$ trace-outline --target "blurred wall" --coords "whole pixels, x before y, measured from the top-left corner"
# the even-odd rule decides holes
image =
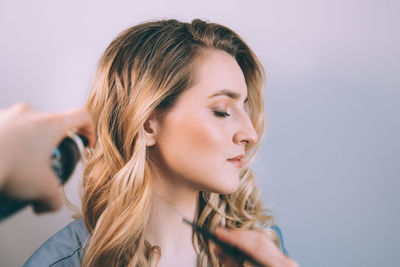
[[[245,39],[262,61],[266,69],[268,82],[265,88],[265,98],[268,123],[265,141],[254,167],[266,206],[273,210],[284,235],[287,248],[291,256],[303,266],[398,266],[397,260],[400,249],[400,218],[398,204],[400,200],[400,119],[400,37],[398,31],[400,23],[400,2],[395,0],[281,1],[122,1],[108,1],[0,0],[0,109],[22,100],[37,109],[53,111],[83,105],[100,55],[115,36],[125,28],[150,19],[175,18],[185,21],[201,18],[226,25],[236,31]],[[70,212],[66,208],[56,213],[35,217],[29,208],[0,224],[0,266],[20,266],[45,240],[72,220]],[[67,194],[75,204],[79,204],[79,182],[81,171],[79,168],[66,188]]]

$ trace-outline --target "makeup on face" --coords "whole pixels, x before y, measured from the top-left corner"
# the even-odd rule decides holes
[[[154,162],[161,170],[160,175],[167,179],[173,179],[173,183],[181,183],[202,191],[228,194],[236,191],[240,183],[240,170],[244,165],[244,159],[241,155],[245,154],[246,145],[253,142],[258,138],[246,108],[248,95],[246,82],[242,71],[235,58],[224,52],[213,52],[199,64],[195,83],[180,95],[173,108],[162,117],[157,124],[156,146],[152,153]]]
[[[240,168],[238,169],[242,168],[243,164],[242,160],[244,156],[242,153],[241,155],[239,155],[233,158],[228,159],[229,162],[233,164],[238,168]]]

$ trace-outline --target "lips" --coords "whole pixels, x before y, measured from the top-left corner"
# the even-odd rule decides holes
[[[245,156],[242,154],[240,155],[239,155],[233,158],[227,159],[230,160],[240,160]]]
[[[242,154],[240,155],[239,155],[233,158],[226,160],[233,164],[238,168],[242,168],[243,163],[242,162],[242,158],[245,156]]]

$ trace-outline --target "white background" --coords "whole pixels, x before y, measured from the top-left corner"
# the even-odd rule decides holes
[[[273,210],[284,235],[287,248],[291,256],[303,266],[387,266],[399,266],[400,217],[399,212],[400,192],[400,80],[399,76],[400,64],[400,2],[396,0],[266,1],[116,1],[0,0],[0,108],[8,107],[14,102],[23,101],[38,109],[55,111],[83,105],[100,55],[115,36],[125,28],[151,19],[174,18],[188,22],[195,18],[201,18],[226,25],[240,34],[260,58],[266,68],[268,81],[265,90],[265,97],[268,126],[264,145],[254,166],[265,204]],[[41,243],[72,220],[67,209],[50,215],[36,216],[28,209],[0,224],[0,266],[21,266]],[[79,203],[78,193],[80,174],[78,169],[65,190],[75,203]]]

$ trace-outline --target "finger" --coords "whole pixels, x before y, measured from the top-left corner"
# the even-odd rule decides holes
[[[30,110],[32,109],[27,103],[23,102],[18,102],[16,103],[15,103],[9,108],[14,111],[19,111]]]
[[[218,227],[215,232],[215,233],[221,240],[238,247],[241,248],[257,247],[259,245],[264,245],[264,243],[268,243],[268,239],[263,234],[259,232],[242,229],[227,230],[227,229],[222,227]]]
[[[222,249],[218,246],[216,245],[214,248],[214,252],[218,257],[218,255],[222,254]]]
[[[278,261],[282,261],[283,255],[273,242],[267,238],[264,234],[259,232],[242,229],[236,229],[228,231],[224,228],[216,228],[215,235],[223,241],[231,245],[235,246],[250,256],[255,260],[267,266]]]
[[[71,109],[61,113],[64,118],[64,124],[61,129],[63,134],[67,131],[72,129],[76,129],[77,133],[84,135],[88,139],[90,147],[93,147],[95,142],[95,130],[93,122],[91,117],[88,111],[84,108],[79,108],[75,109]]]
[[[220,260],[223,265],[224,266],[235,267],[239,267],[243,265],[241,261],[223,252],[223,250],[217,246],[214,249],[214,251],[216,255]]]
[[[62,199],[60,189],[61,188],[60,183],[50,168],[45,172],[43,173],[41,178],[37,180],[38,186],[40,186],[37,195],[34,199],[33,204],[34,202],[34,211],[38,213],[42,212],[51,211],[55,211],[61,208],[63,202]]]
[[[41,213],[55,211],[59,210],[62,206],[62,202],[63,203],[59,189],[58,189],[51,195],[45,196],[47,197],[42,197],[37,200],[33,201],[33,209],[35,213]]]
[[[266,237],[264,233],[260,232],[241,229],[236,229],[228,231],[224,228],[216,228],[215,235],[223,241],[227,243],[237,247],[241,250],[246,253],[254,259],[265,266],[277,266],[298,267],[297,263],[284,255],[274,243]]]

